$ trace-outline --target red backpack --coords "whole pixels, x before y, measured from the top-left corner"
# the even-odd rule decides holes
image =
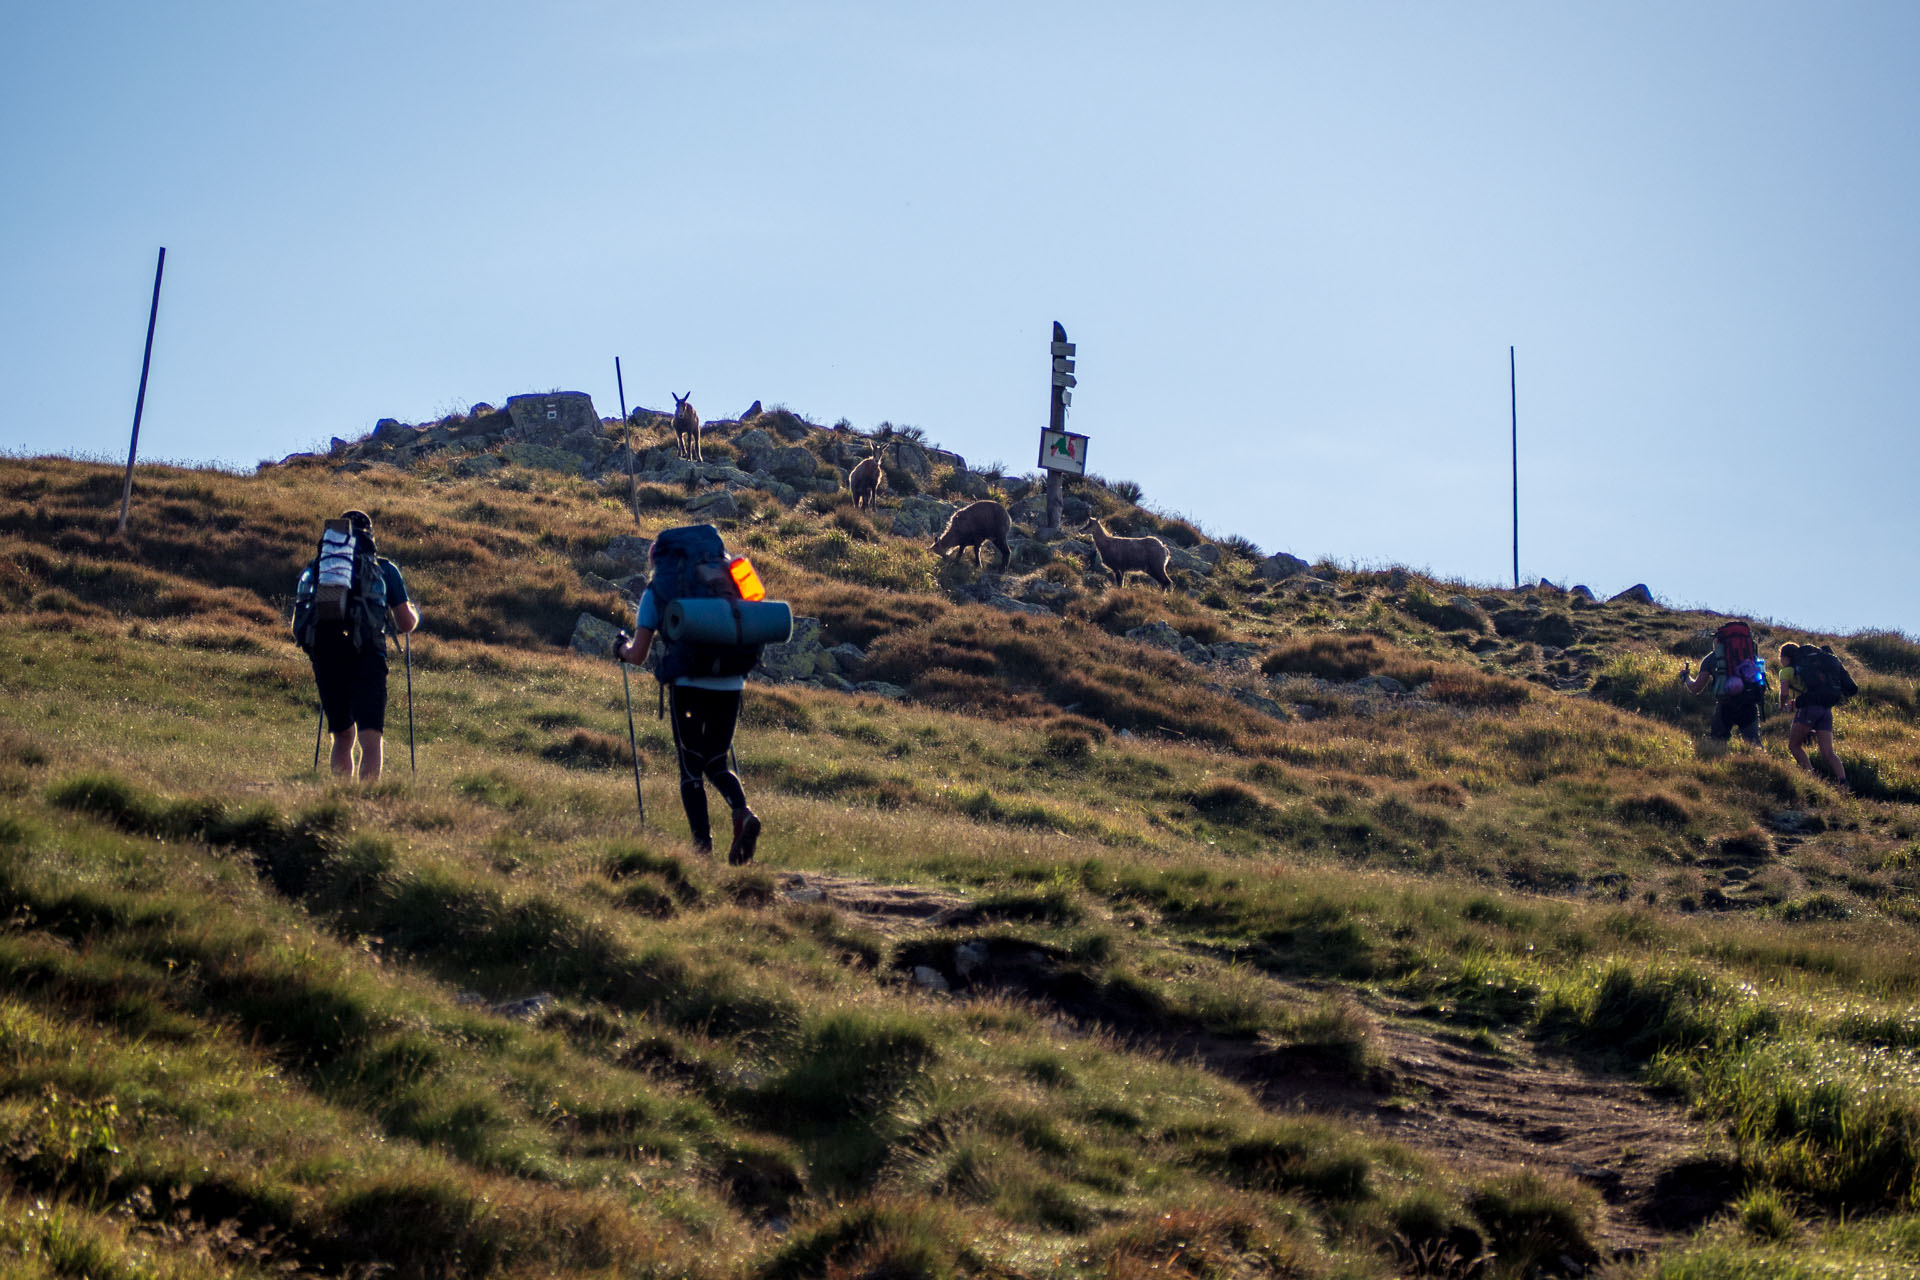
[[[1723,625],[1715,632],[1715,638],[1721,647],[1725,663],[1721,696],[1730,697],[1749,692],[1759,693],[1765,689],[1765,673],[1749,625],[1743,621],[1734,621]]]

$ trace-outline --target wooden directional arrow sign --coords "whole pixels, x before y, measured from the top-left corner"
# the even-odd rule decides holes
[[[1076,351],[1076,344],[1069,342],[1053,342],[1051,346],[1051,354],[1056,357],[1073,357]]]
[[[1063,388],[1077,386],[1077,380],[1073,374],[1056,369],[1052,375],[1052,385]]]

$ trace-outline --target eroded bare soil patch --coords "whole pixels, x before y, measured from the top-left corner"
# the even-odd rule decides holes
[[[1123,992],[1104,987],[1042,945],[985,938],[955,945],[903,946],[898,964],[908,975],[932,967],[954,993],[1013,993],[1042,1004],[1082,1027],[1110,1033],[1137,1047],[1192,1061],[1246,1088],[1271,1110],[1340,1115],[1406,1145],[1435,1154],[1450,1166],[1490,1172],[1525,1169],[1561,1174],[1590,1185],[1602,1199],[1600,1243],[1615,1254],[1651,1251],[1676,1240],[1724,1209],[1740,1190],[1734,1169],[1707,1154],[1710,1135],[1676,1102],[1628,1078],[1509,1037],[1492,1047],[1421,1020],[1406,1006],[1370,995],[1360,999],[1372,1027],[1368,1066],[1359,1069],[1345,1054],[1324,1047],[1224,1036],[1178,1021]],[[975,913],[963,897],[945,891],[809,873],[783,876],[782,890],[791,900],[827,903],[875,930],[897,938],[971,923]],[[1324,996],[1334,989],[1324,984],[1294,983],[1302,995]]]

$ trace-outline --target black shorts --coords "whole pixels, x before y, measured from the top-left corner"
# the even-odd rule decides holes
[[[384,638],[356,650],[344,634],[321,632],[310,656],[329,732],[337,734],[355,726],[364,731],[383,732],[387,692],[388,664]]]
[[[1760,715],[1764,693],[1745,692],[1731,697],[1723,697],[1716,704],[1709,730],[1709,737],[1725,741],[1736,731],[1746,740],[1756,744],[1760,742]]]

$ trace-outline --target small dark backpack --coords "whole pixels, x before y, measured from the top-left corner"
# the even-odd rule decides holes
[[[1858,692],[1858,686],[1839,658],[1826,646],[1803,645],[1796,657],[1794,666],[1806,688],[1801,700],[1813,706],[1830,708],[1841,704]]]
[[[728,571],[729,558],[719,532],[712,524],[668,528],[659,535],[652,549],[653,571],[649,586],[663,620],[675,600],[710,598],[739,600],[739,591]],[[655,668],[655,677],[663,686],[681,677],[716,677],[745,676],[760,662],[762,644],[733,644],[702,641],[685,636],[670,640],[663,630],[656,632],[664,646]]]
[[[292,626],[297,643],[311,652],[322,628],[340,628],[349,634],[355,648],[379,642],[384,635],[387,606],[386,579],[370,529],[355,529],[347,519],[331,519],[324,524],[315,558],[310,562],[297,587]]]
[[[1764,669],[1748,623],[1735,621],[1723,625],[1715,633],[1715,639],[1721,646],[1725,664],[1721,697],[1758,696],[1764,693],[1766,682]]]

